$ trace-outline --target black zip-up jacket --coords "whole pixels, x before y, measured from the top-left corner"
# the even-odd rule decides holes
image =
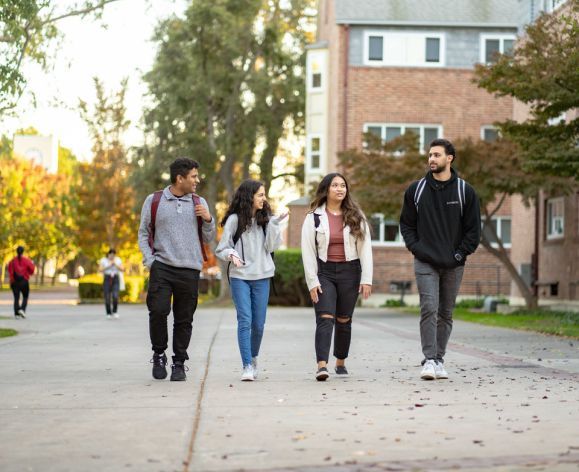
[[[407,248],[412,252],[417,259],[430,264],[437,268],[453,268],[464,264],[468,255],[472,254],[476,249],[480,241],[481,223],[479,201],[475,191],[469,184],[465,183],[465,199],[463,203],[462,216],[459,196],[457,172],[451,169],[451,178],[445,182],[437,181],[429,171],[425,176],[426,184],[416,206],[414,200],[419,181],[413,182],[405,192],[403,207],[400,218],[400,229]]]

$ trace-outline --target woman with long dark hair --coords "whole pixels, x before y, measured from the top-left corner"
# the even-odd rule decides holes
[[[269,297],[270,281],[276,271],[271,253],[281,246],[281,235],[280,224],[288,213],[273,217],[271,208],[266,199],[265,188],[262,182],[250,179],[243,181],[236,191],[221,224],[223,228],[223,234],[215,252],[216,256],[222,260],[230,262],[229,270],[231,294],[237,311],[238,329],[238,342],[243,366],[242,381],[254,381],[258,375],[257,360],[263,335]]]
[[[348,357],[351,338],[352,317],[359,293],[366,299],[370,296],[373,270],[370,230],[364,214],[351,196],[346,178],[338,173],[332,173],[325,176],[319,184],[316,193],[302,227],[302,255],[306,281],[315,310],[316,321],[315,345],[317,361],[316,380],[325,381],[329,376],[327,365],[332,337],[334,333],[334,355],[336,359],[335,371],[338,376],[348,376],[344,360]]]
[[[35,272],[35,264],[28,258],[23,256],[24,250],[24,246],[18,246],[17,251],[17,255],[8,263],[8,270],[10,281],[10,285],[13,293],[14,301],[14,314],[15,318],[26,318],[25,314],[29,295],[29,282],[30,276]],[[22,303],[20,303],[20,294],[22,294]]]

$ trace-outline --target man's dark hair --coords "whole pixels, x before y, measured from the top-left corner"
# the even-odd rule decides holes
[[[110,248],[108,252],[107,251],[107,256],[111,254],[116,254],[116,250],[114,248]]]
[[[435,146],[440,146],[444,147],[446,155],[452,155],[453,157],[452,163],[456,162],[456,153],[455,149],[453,145],[449,140],[440,138],[437,138],[430,143],[430,145],[429,149]]]
[[[189,173],[193,169],[199,169],[199,163],[189,158],[185,157],[181,157],[176,159],[170,166],[170,179],[172,184],[176,183],[177,178],[178,174],[185,178]]]

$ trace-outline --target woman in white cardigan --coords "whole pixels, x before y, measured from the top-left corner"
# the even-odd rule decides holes
[[[327,365],[332,337],[334,333],[334,355],[336,359],[335,371],[338,376],[347,376],[348,372],[345,366],[345,360],[348,356],[351,338],[352,317],[359,293],[367,300],[371,293],[373,267],[370,230],[363,212],[351,197],[348,184],[344,176],[338,173],[332,173],[325,176],[318,186],[314,200],[310,203],[310,211],[306,216],[302,229],[302,255],[306,281],[315,310],[316,318],[315,346],[317,361],[316,380],[325,381],[329,376]]]

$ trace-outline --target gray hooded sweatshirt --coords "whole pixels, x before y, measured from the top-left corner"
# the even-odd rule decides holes
[[[149,246],[148,239],[149,232],[148,228],[151,218],[151,206],[153,193],[147,197],[142,207],[140,225],[138,233],[138,239],[139,247],[143,255],[143,264],[150,268],[155,260],[174,267],[201,270],[203,265],[203,257],[198,235],[197,220],[194,209],[192,194],[177,197],[172,194],[167,186],[164,190],[157,211],[155,225],[154,254]],[[209,243],[215,238],[216,232],[215,220],[213,217],[210,223],[202,222],[202,233],[204,242]],[[206,201],[201,197],[201,203],[208,208]]]
[[[224,261],[228,261],[231,254],[243,260],[245,264],[238,268],[231,264],[230,269],[230,277],[246,280],[256,280],[274,277],[275,267],[271,253],[279,248],[282,241],[279,217],[272,217],[266,227],[265,236],[261,226],[258,226],[254,218],[250,228],[242,233],[237,243],[233,245],[233,237],[237,231],[238,221],[237,214],[232,214],[228,218],[224,226],[221,239],[215,251],[215,256]]]

